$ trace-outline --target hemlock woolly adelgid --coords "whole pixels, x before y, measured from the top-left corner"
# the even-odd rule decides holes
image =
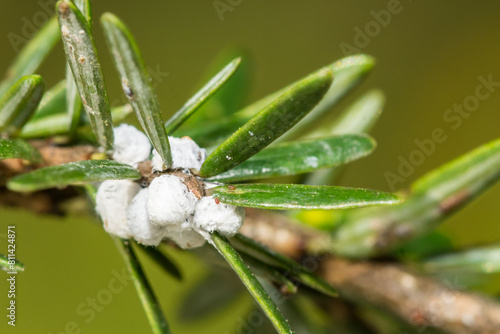
[[[206,153],[205,149],[201,149],[193,140],[187,137],[179,138],[168,136],[172,157],[172,168],[182,168],[199,170],[206,157]],[[153,156],[152,163],[153,171],[162,171],[166,168],[161,158],[156,150],[153,150]]]
[[[147,204],[147,209],[151,222],[159,226],[174,225],[179,225],[186,221],[194,212],[197,199],[193,193],[191,193],[178,177],[171,175],[162,175],[153,180],[149,187],[149,198]]]
[[[198,201],[193,220],[195,227],[209,232],[217,231],[228,236],[234,236],[243,224],[245,213],[244,209],[241,207],[237,207],[221,203],[217,204],[214,198],[210,196],[211,197],[204,197]]]
[[[203,197],[199,200],[178,177],[168,173],[154,178],[148,188],[141,189],[137,182],[125,180],[106,180],[99,186],[96,197],[96,210],[103,219],[105,231],[125,239],[133,238],[142,244],[156,246],[165,238],[172,240],[182,248],[193,248],[202,246],[210,237],[209,232],[218,231],[227,236],[233,236],[241,226],[244,220],[245,209],[219,203],[212,197]],[[134,127],[125,124],[115,128],[115,146],[113,158],[117,161],[137,167],[138,163],[147,160],[151,152],[151,146],[146,136]],[[198,147],[196,143],[187,137],[181,138],[169,137],[173,161],[172,169],[182,169],[189,174],[191,169],[199,170],[205,158],[205,150]],[[157,153],[153,149],[153,171],[163,171],[165,166]],[[205,189],[220,185],[206,182]]]
[[[140,244],[157,246],[161,241],[165,233],[165,229],[150,222],[146,206],[149,195],[149,188],[144,188],[134,197],[127,211],[128,225],[132,235]]]
[[[137,168],[138,163],[147,160],[151,152],[151,145],[146,135],[131,125],[126,124],[122,124],[114,129],[114,147],[113,158],[115,161],[131,165]]]
[[[205,243],[205,238],[196,231],[192,229],[192,216],[186,220],[185,224],[169,226],[166,229],[165,237],[173,241],[180,247],[184,249],[194,248],[203,246]]]
[[[141,188],[137,183],[127,180],[107,180],[102,183],[98,189],[96,196],[96,210],[101,217],[104,224],[104,228],[107,232],[127,239],[131,237],[131,233],[127,221],[127,208],[134,197],[138,193]]]

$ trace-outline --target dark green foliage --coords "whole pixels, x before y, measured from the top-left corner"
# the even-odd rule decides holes
[[[31,75],[23,77],[7,91],[7,92],[0,100],[0,133],[5,133],[9,135],[17,135],[35,111],[43,95],[45,88],[43,80],[39,75]]]
[[[329,186],[315,186],[291,184],[238,184],[240,185],[220,186],[209,190],[212,195],[224,203],[239,206],[268,209],[291,210],[297,209],[302,210],[314,210],[321,209],[325,210],[353,208],[366,206],[383,205],[392,205],[402,202],[402,199],[392,194],[364,189]]]
[[[151,85],[151,77],[147,71],[146,67],[136,43],[127,27],[115,16],[110,13],[106,13],[101,17],[101,21],[112,57],[121,79],[121,83],[123,91],[132,106],[137,117],[153,145],[162,158],[167,168],[171,166],[172,160],[167,134],[162,120],[161,113],[158,101]]]
[[[51,166],[39,169],[32,172],[23,174],[13,178],[7,184],[8,188],[15,191],[33,191],[50,188],[87,183],[98,182],[115,179],[129,179],[133,180],[141,178],[141,174],[133,167],[108,160],[89,160],[76,162],[63,165]]]
[[[75,82],[92,128],[100,145],[109,153],[113,150],[113,133],[110,107],[103,75],[93,37],[87,20],[73,2],[66,0],[62,0],[57,3],[57,11],[60,29],[65,52],[68,63],[71,68]]]

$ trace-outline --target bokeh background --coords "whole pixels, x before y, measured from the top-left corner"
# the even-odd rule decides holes
[[[377,66],[369,79],[357,90],[358,94],[375,87],[381,88],[387,96],[387,106],[372,134],[378,143],[378,149],[370,156],[350,165],[340,183],[345,185],[391,190],[383,174],[388,171],[397,173],[399,155],[407,158],[417,148],[414,141],[429,138],[433,129],[442,127],[448,138],[397,188],[404,188],[421,175],[447,161],[499,136],[500,86],[454,131],[443,119],[444,112],[475,93],[479,75],[500,82],[500,1],[473,2],[400,0],[400,13],[391,16],[391,21],[358,50],[377,58]],[[98,18],[105,11],[113,12],[122,18],[133,31],[146,61],[150,66],[168,74],[156,89],[165,117],[177,110],[195,90],[205,69],[220,51],[230,46],[242,47],[253,63],[253,74],[248,102],[258,99],[319,68],[344,56],[341,45],[355,45],[356,29],[364,30],[367,24],[374,21],[372,11],[386,10],[393,1],[313,1],[283,0],[277,1],[219,0],[233,9],[219,15],[212,1],[189,1],[155,0],[129,1],[93,0],[94,30],[111,99],[120,99],[120,87],[100,30]],[[18,275],[17,324],[15,329],[6,326],[5,314],[7,286],[4,278],[0,279],[0,332],[35,333],[72,333],[65,326],[73,320],[82,333],[146,333],[148,324],[134,289],[130,283],[97,313],[91,322],[76,313],[77,307],[107,287],[115,271],[121,272],[123,265],[111,241],[92,216],[75,213],[63,218],[42,217],[10,208],[0,208],[0,252],[6,253],[6,225],[17,225],[17,255],[26,264],[26,271]],[[206,267],[190,253],[168,250],[184,272],[185,282],[177,282],[145,259],[146,269],[175,333],[237,333],[238,317],[252,306],[248,297],[241,297],[214,322],[209,318],[187,323],[179,320],[177,310],[182,296],[206,275]],[[500,240],[500,206],[498,202],[500,187],[497,186],[439,228],[460,248]],[[22,36],[26,22],[33,22],[42,9],[41,2],[52,5],[55,1],[14,1],[0,0],[0,72],[4,72],[17,52],[9,40],[12,33]],[[63,78],[65,68],[62,48],[60,44],[40,71],[49,87]]]

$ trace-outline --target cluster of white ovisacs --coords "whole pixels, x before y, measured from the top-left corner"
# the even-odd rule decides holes
[[[227,236],[232,236],[238,231],[244,220],[245,209],[221,203],[217,204],[212,196],[197,198],[176,175],[164,174],[154,178],[148,188],[143,188],[136,182],[125,180],[109,180],[102,182],[98,189],[96,197],[96,210],[101,217],[106,231],[125,239],[133,238],[142,244],[156,246],[165,238],[172,240],[182,248],[193,248],[202,246],[210,232],[217,231]],[[131,125],[123,124],[114,129],[115,143],[113,157],[116,161],[137,167],[138,163],[147,160],[151,153],[151,145],[146,135]],[[199,170],[205,158],[205,150],[199,148],[195,142],[187,137],[181,138],[169,137],[173,162],[172,168],[182,168],[186,174],[191,169]],[[155,149],[152,161],[153,171],[163,171],[165,166]]]

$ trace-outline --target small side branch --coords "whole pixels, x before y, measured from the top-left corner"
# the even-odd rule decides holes
[[[326,256],[314,256],[307,252],[307,245],[316,240],[320,242],[326,240],[318,236],[319,232],[307,229],[300,225],[295,224],[283,216],[256,210],[247,210],[247,218],[241,232],[246,235],[267,245],[272,248],[298,260],[304,259],[304,263],[311,263],[311,259],[315,260],[321,276],[339,291],[340,295],[358,303],[366,303],[391,312],[415,327],[416,333],[427,327],[434,327],[454,334],[493,333],[500,333],[500,304],[494,301],[469,292],[460,291],[460,282],[442,283],[415,273],[395,263],[357,262]]]
[[[406,321],[420,331],[427,327],[434,327],[452,333],[460,334],[487,333],[498,333],[500,329],[500,305],[489,299],[470,293],[457,290],[459,282],[452,282],[448,284],[439,283],[431,279],[413,273],[402,267],[392,264],[384,264],[368,262],[351,262],[341,259],[329,259],[323,263],[322,268],[324,278],[344,295],[350,299],[360,302],[367,302],[371,304],[390,311]]]

